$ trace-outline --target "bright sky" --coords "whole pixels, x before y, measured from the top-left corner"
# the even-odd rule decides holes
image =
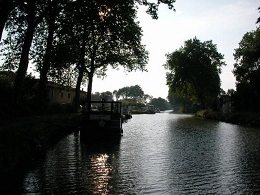
[[[219,52],[223,54],[227,66],[223,67],[221,76],[222,84],[222,88],[226,91],[229,89],[235,89],[235,79],[232,72],[234,61],[233,57],[234,49],[238,48],[238,44],[245,33],[256,29],[256,21],[259,16],[258,8],[260,4],[259,0],[220,0],[216,1],[208,0],[177,0],[175,4],[176,12],[171,11],[165,6],[160,6],[159,11],[159,20],[153,20],[149,15],[145,13],[145,8],[139,9],[138,15],[138,19],[143,30],[143,42],[150,54],[147,66],[148,72],[135,72],[127,73],[122,70],[109,70],[106,77],[103,80],[95,77],[93,83],[93,92],[114,91],[127,86],[140,85],[145,94],[151,95],[155,98],[161,97],[166,99],[168,94],[168,87],[166,84],[166,71],[162,66],[166,61],[165,54],[173,52],[181,47],[186,40],[196,37],[202,41],[212,40],[217,46]]]

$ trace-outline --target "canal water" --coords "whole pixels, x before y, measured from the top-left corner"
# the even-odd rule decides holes
[[[19,191],[23,194],[260,194],[260,129],[248,128],[221,122],[206,120],[189,115],[182,115],[165,112],[147,115],[133,115],[132,119],[123,124],[124,134],[121,139],[113,142],[99,142],[89,143],[80,139],[80,132],[71,134],[64,138],[41,159],[24,175]]]

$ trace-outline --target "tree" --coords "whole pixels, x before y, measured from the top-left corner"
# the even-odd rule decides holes
[[[212,41],[208,41],[202,42],[196,38],[185,41],[184,46],[170,54],[167,54],[167,60],[165,65],[164,65],[166,69],[171,70],[166,74],[167,84],[172,91],[174,93],[179,97],[187,99],[191,101],[195,104],[200,105],[203,109],[208,108],[212,108],[220,92],[220,79],[219,75],[221,72],[221,66],[225,64],[223,60],[223,54],[218,53],[216,45],[213,44]]]
[[[0,71],[0,95],[1,93],[0,100],[0,106],[3,106],[3,104],[10,104],[13,103],[8,101],[10,101],[10,97],[12,94],[12,89],[15,77],[15,73],[11,71]]]
[[[89,0],[84,2],[84,6],[88,9],[87,13],[84,9],[81,14],[77,9],[77,17],[81,23],[77,22],[75,25],[83,27],[80,31],[81,32],[80,49],[82,55],[79,63],[82,68],[88,76],[88,92],[87,99],[91,100],[92,83],[94,74],[100,74],[104,75],[109,65],[115,68],[122,65],[126,70],[131,71],[139,69],[141,70],[145,70],[145,65],[147,62],[148,54],[141,43],[141,39],[142,33],[141,29],[135,21],[136,17],[136,11],[134,5],[134,1],[128,1],[124,3],[120,2],[111,2],[105,5],[103,2],[89,1]]]
[[[239,44],[239,48],[235,49],[234,58],[236,61],[233,72],[236,78],[236,91],[234,95],[234,104],[235,110],[240,111],[260,112],[260,101],[259,103],[260,96],[260,87],[259,89],[260,83],[260,28],[258,27],[257,29],[252,31],[245,34]]]
[[[19,5],[23,4],[26,1],[22,0],[0,0],[0,39],[1,41],[2,34],[7,20],[12,10]],[[157,19],[158,17],[158,10],[159,4],[163,3],[168,5],[169,9],[174,9],[173,2],[174,4],[175,0],[160,0],[156,3],[152,2],[153,3],[146,1],[148,0],[137,0],[135,1],[141,5],[143,5],[148,6],[147,13],[151,15],[153,17],[151,18]],[[55,3],[54,0],[53,2]]]
[[[114,1],[110,2],[98,1],[87,1],[81,0],[77,1],[71,0],[65,1],[59,1],[47,0],[49,1],[35,0],[30,1],[24,0],[0,0],[1,34],[6,25],[9,21],[9,28],[6,28],[10,36],[7,38],[19,36],[17,43],[20,47],[18,53],[15,57],[16,59],[20,54],[20,59],[17,66],[13,65],[13,69],[18,68],[14,86],[16,103],[18,103],[22,92],[23,83],[28,66],[29,58],[29,54],[36,28],[40,22],[44,19],[46,23],[44,31],[49,33],[45,43],[47,49],[44,52],[44,59],[40,63],[39,68],[41,75],[39,87],[42,91],[51,63],[50,54],[53,49],[53,34],[56,29],[54,25],[61,25],[61,23],[56,23],[56,18],[60,10],[59,9],[60,2],[63,2],[66,8],[71,9],[72,16],[62,11],[62,14],[69,25],[73,20],[74,25],[70,26],[76,36],[73,40],[79,48],[75,51],[81,56],[77,56],[78,81],[76,87],[79,96],[80,85],[84,80],[84,75],[87,74],[89,79],[88,86],[88,99],[91,95],[93,74],[100,74],[104,75],[109,65],[115,68],[120,65],[130,71],[140,69],[145,71],[145,64],[147,61],[147,53],[144,48],[140,43],[140,37],[142,36],[141,29],[136,22],[136,3],[143,5],[148,7],[147,11],[154,19],[158,18],[157,13],[159,4],[166,4],[171,9],[173,9],[174,0],[160,0],[156,3],[152,3],[145,0],[130,0],[123,2]],[[19,32],[12,31],[15,24]],[[71,65],[75,67],[75,58]],[[99,54],[103,52],[103,56]],[[55,39],[61,41],[61,36],[60,39]],[[65,63],[67,68],[68,63]]]
[[[144,94],[144,92],[140,86],[138,85],[134,85],[136,86],[130,86],[129,88],[129,86],[118,89],[120,90],[115,90],[116,94],[116,97],[122,97],[124,99],[131,99],[136,102],[140,102],[144,103],[144,99],[150,98],[149,97],[149,96]]]
[[[124,88],[119,88],[121,89],[117,90],[117,94],[116,92],[118,98],[122,97],[124,99],[128,99],[129,95],[129,88],[131,87],[122,87]]]
[[[169,102],[166,100],[160,97],[159,98],[155,98],[151,99],[150,104],[154,105],[154,106],[162,111],[166,110],[170,108]]]
[[[144,95],[144,91],[142,89],[139,85],[134,85],[136,86],[130,86],[129,90],[129,94],[130,98],[135,99],[137,103],[138,102],[142,102],[141,101]]]
[[[1,42],[2,35],[6,22],[8,19],[10,13],[16,6],[16,4],[20,1],[6,0],[0,0],[0,40]]]
[[[14,86],[14,102],[19,105],[22,94],[22,89],[28,66],[29,60],[29,53],[31,46],[34,34],[36,27],[42,20],[44,11],[43,10],[43,2],[39,0],[33,0],[19,4],[13,9],[8,21],[6,25],[7,29],[9,29],[7,40],[15,34],[15,37],[18,41],[17,42],[19,46],[20,53],[19,54],[20,58],[16,75]],[[17,30],[15,33],[14,29]]]
[[[101,94],[101,98],[102,98],[106,100],[112,100],[113,98],[113,93],[109,91],[105,91],[107,92],[102,92]]]
[[[45,19],[47,26],[47,31],[46,48],[44,54],[43,62],[40,71],[40,77],[38,89],[38,98],[40,102],[43,102],[47,95],[46,94],[46,88],[48,80],[47,77],[51,64],[51,58],[53,47],[53,45],[54,35],[57,28],[55,23],[57,18],[61,11],[62,10],[61,5],[62,0],[57,0],[53,1],[49,0],[47,2],[47,12],[45,15]],[[63,5],[64,7],[64,2]]]
[[[198,111],[199,110],[199,106],[195,104],[190,100],[186,98],[180,97],[175,93],[173,92],[171,88],[170,88],[168,92],[168,99],[173,108],[173,109],[175,112],[186,113],[193,113]]]
[[[114,90],[112,94],[113,94],[114,97],[115,95],[116,101],[118,101],[119,96],[118,95],[118,91],[116,90]]]
[[[176,1],[174,0],[158,0],[156,4],[155,2],[150,2],[146,0],[137,0],[135,1],[141,5],[147,6],[148,7],[146,12],[151,15],[152,18],[154,19],[158,19],[158,10],[159,6],[161,3],[164,4],[168,5],[168,8],[171,9],[175,11],[173,4]]]

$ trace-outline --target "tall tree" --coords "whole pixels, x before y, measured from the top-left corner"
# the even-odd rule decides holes
[[[13,29],[17,29],[17,32],[14,34],[19,34],[18,41],[19,44],[21,46],[19,56],[20,58],[17,71],[16,73],[16,77],[14,85],[14,99],[16,104],[20,103],[20,99],[22,94],[22,88],[25,77],[27,71],[29,59],[29,53],[31,46],[36,26],[37,26],[42,19],[43,15],[42,8],[42,2],[39,0],[32,0],[30,1],[26,1],[22,4],[19,4],[12,12],[8,21],[7,26],[7,30],[13,31]],[[14,35],[8,32],[9,37],[8,39]],[[19,42],[22,41],[22,44]],[[14,37],[17,38],[17,36]]]
[[[15,7],[24,2],[24,0],[0,0],[0,41],[1,39],[5,24],[8,19],[8,17],[11,12]],[[158,8],[160,3],[167,4],[169,8],[174,10],[173,2],[174,4],[175,0],[160,0],[156,3],[152,2],[148,2],[147,0],[136,0],[137,2],[138,3],[142,5],[148,6],[147,13],[151,15],[153,18],[157,19],[158,17]]]
[[[258,27],[257,29],[252,31],[245,34],[239,44],[239,48],[235,49],[234,58],[236,61],[233,72],[236,78],[236,91],[234,95],[235,100],[235,108],[237,111],[241,111],[260,112],[260,105],[259,101],[260,97],[260,88],[259,90],[260,82],[260,28]]]
[[[15,94],[14,96],[16,105],[17,104],[19,104],[22,93],[22,88],[23,84],[26,74],[28,66],[29,60],[29,53],[35,29],[37,25],[41,20],[43,16],[37,17],[36,11],[37,13],[37,9],[36,0],[32,0],[30,1],[29,1],[25,4],[24,5],[23,9],[26,14],[26,20],[28,25],[26,30],[25,35],[24,43],[22,47],[21,56],[19,66],[16,75],[15,83],[14,84],[14,90]]]
[[[75,11],[73,18],[74,18],[74,25],[71,29],[77,29],[76,31],[78,40],[77,43],[79,53],[78,58],[78,63],[79,73],[86,73],[88,76],[88,92],[87,99],[90,101],[91,97],[93,78],[94,74],[100,74],[105,75],[108,66],[115,68],[122,65],[126,70],[130,71],[138,69],[145,70],[145,65],[147,61],[148,55],[141,43],[142,32],[136,21],[136,13],[134,1],[119,2],[115,1],[111,2],[95,1],[83,1],[75,2],[75,6],[78,7]],[[75,36],[71,37],[74,39]]]
[[[167,61],[164,66],[171,71],[167,73],[167,83],[171,89],[177,96],[189,99],[194,103],[199,105],[203,108],[210,108],[213,104],[220,92],[220,79],[219,75],[221,72],[221,66],[225,64],[223,60],[223,55],[217,52],[217,47],[210,41],[202,42],[196,38],[185,41],[184,46],[170,54],[167,54]]]
[[[147,54],[144,48],[140,43],[141,31],[140,27],[135,23],[136,11],[135,2],[148,7],[147,12],[154,18],[158,18],[157,12],[160,4],[167,4],[172,10],[175,0],[160,0],[156,3],[151,2],[144,0],[130,0],[123,3],[118,1],[109,2],[99,1],[86,1],[82,0],[76,1],[72,0],[65,3],[69,8],[73,4],[78,4],[77,8],[74,12],[82,13],[70,18],[66,17],[69,22],[74,17],[75,27],[74,31],[82,28],[82,15],[86,16],[84,30],[85,28],[86,41],[82,41],[82,38],[77,37],[74,41],[82,50],[77,49],[77,54],[81,53],[81,61],[78,56],[77,66],[78,64],[78,80],[77,89],[80,89],[81,81],[85,81],[83,78],[86,72],[92,79],[94,74],[100,74],[104,75],[108,65],[112,65],[114,68],[120,64],[130,71],[136,69],[144,69],[144,63],[147,59]],[[1,24],[2,30],[9,18],[10,24],[15,21],[23,26],[24,34],[20,32],[20,37],[24,44],[18,44],[22,45],[19,53],[20,57],[15,84],[15,94],[16,102],[18,103],[21,95],[23,82],[28,67],[29,53],[36,27],[43,17],[43,15],[47,13],[46,19],[48,19],[49,33],[48,43],[44,43],[47,47],[44,59],[41,63],[40,68],[42,77],[41,81],[44,81],[45,75],[48,71],[48,67],[50,63],[50,52],[53,47],[51,41],[54,28],[51,28],[55,17],[55,6],[58,2],[50,0],[49,1],[35,0],[30,1],[26,0],[0,0],[0,8]],[[101,46],[104,51],[116,48],[115,51],[110,51],[103,55],[97,54],[102,52]],[[78,35],[84,36],[82,30],[74,35]],[[13,12],[11,15],[16,15],[16,17],[10,17],[11,10]],[[86,61],[90,65],[86,70]],[[89,85],[90,90],[90,94],[92,85]],[[113,14],[108,15],[111,10]],[[76,26],[76,21],[78,22],[79,26]],[[67,15],[63,11],[63,16]],[[100,59],[106,55],[105,59]],[[18,33],[10,34],[12,36]],[[128,17],[125,13],[129,13]],[[12,27],[6,30],[9,31]],[[8,5],[10,8],[6,9]],[[89,82],[92,83],[90,78]],[[51,4],[53,6],[47,6]],[[21,17],[18,17],[19,13]],[[101,66],[105,60],[105,63]],[[133,39],[131,40],[131,35]]]
[[[56,20],[62,8],[62,7],[66,5],[63,3],[62,5],[62,0],[58,0],[52,1],[53,0],[48,0],[47,3],[47,12],[45,15],[45,19],[47,26],[47,32],[46,47],[42,65],[40,69],[40,77],[38,89],[38,94],[39,100],[43,101],[46,96],[46,87],[48,79],[47,80],[47,75],[49,71],[51,64],[51,58],[52,50],[53,46],[54,34],[56,30]]]

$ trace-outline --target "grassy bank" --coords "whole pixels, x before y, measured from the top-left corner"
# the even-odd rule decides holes
[[[27,165],[45,152],[62,138],[77,129],[77,125],[79,124],[80,120],[80,115],[54,115],[52,116],[38,117],[22,118],[8,121],[2,124],[0,130],[0,175],[3,176],[17,171],[23,169],[24,166]]]
[[[196,113],[196,116],[209,119],[221,121],[229,123],[243,125],[245,126],[260,127],[260,113],[226,113],[216,112],[208,110],[201,110]]]

